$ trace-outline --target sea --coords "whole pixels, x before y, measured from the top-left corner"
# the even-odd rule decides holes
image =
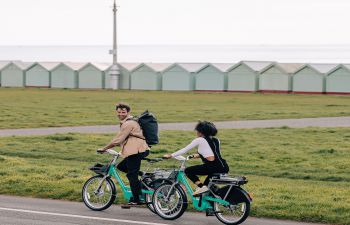
[[[148,62],[161,63],[165,62],[170,63],[180,62],[189,63],[193,62],[212,63],[234,63],[242,60],[249,61],[268,61],[306,63],[350,63],[350,44],[348,45],[121,45],[117,47],[118,58],[118,62]],[[113,47],[106,45],[101,45],[79,46],[71,45],[73,46],[0,46],[0,61],[18,60],[31,62],[42,61],[61,61],[84,62],[112,62],[112,57],[108,51]]]

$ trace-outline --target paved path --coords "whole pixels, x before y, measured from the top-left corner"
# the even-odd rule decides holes
[[[235,121],[215,122],[216,126],[220,129],[260,128],[279,127],[285,126],[292,127],[350,127],[350,117],[326,117],[324,118],[314,118],[292,119],[261,120],[239,121]],[[98,126],[86,126],[68,127],[46,128],[13,129],[4,129],[0,130],[0,137],[13,136],[40,135],[46,135],[60,133],[67,133],[71,132],[82,133],[113,133],[118,131],[119,127],[116,125],[100,125]],[[159,125],[160,130],[175,130],[190,131],[194,130],[196,122],[191,123],[163,123]]]
[[[179,219],[172,221],[164,220],[152,213],[147,209],[143,208],[123,209],[116,205],[111,206],[109,209],[101,212],[95,212],[90,210],[82,203],[54,200],[27,198],[22,197],[4,196],[0,195],[0,224],[13,225],[71,225],[75,224],[90,225],[100,224],[109,225],[127,225],[131,224],[146,225],[205,225],[222,224],[214,217],[206,217],[204,213],[191,213],[187,212]],[[302,223],[289,221],[253,218],[249,218],[243,225],[315,225],[317,224]]]

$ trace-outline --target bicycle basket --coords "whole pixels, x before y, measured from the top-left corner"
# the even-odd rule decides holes
[[[107,164],[108,165],[103,165],[99,163],[96,163],[95,165],[89,168],[92,171],[98,174],[105,175],[107,174],[109,169],[109,165]]]
[[[177,170],[173,170],[168,177],[168,179],[172,181],[176,181],[177,177],[179,171]]]
[[[154,174],[154,179],[158,179],[167,178],[171,175],[172,172],[171,171],[161,170],[155,170],[153,174]]]

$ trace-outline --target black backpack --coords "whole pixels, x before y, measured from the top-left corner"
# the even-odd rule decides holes
[[[143,134],[145,138],[146,143],[151,146],[151,145],[155,145],[159,143],[158,123],[156,117],[151,113],[147,110],[140,115],[140,116],[133,118],[134,120],[138,122],[143,132]]]

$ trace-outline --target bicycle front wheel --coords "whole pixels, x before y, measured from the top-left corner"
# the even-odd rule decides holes
[[[185,193],[182,188],[177,185],[172,188],[172,184],[163,184],[156,189],[153,195],[153,199],[152,200],[154,209],[157,214],[164,219],[169,220],[173,220],[178,218],[184,213],[187,208],[188,203],[187,202],[187,197]]]
[[[250,203],[248,200],[244,201],[234,205],[230,205],[226,206],[221,204],[217,202],[214,202],[214,206],[215,214],[218,220],[225,224],[230,225],[237,225],[245,221],[247,218],[250,212]]]
[[[87,207],[95,211],[100,211],[106,209],[112,205],[116,197],[116,190],[114,182],[109,178],[108,177],[104,179],[105,178],[101,175],[96,175],[98,176],[94,176],[87,180],[83,187],[82,192],[82,197],[84,202]]]
[[[152,199],[152,195],[148,194],[145,194],[145,198],[146,206],[152,213],[156,213],[153,206]]]

